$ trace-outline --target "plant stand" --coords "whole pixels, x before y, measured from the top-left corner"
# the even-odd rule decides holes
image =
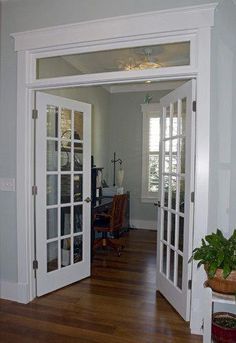
[[[211,335],[212,325],[212,314],[214,310],[214,304],[217,303],[230,304],[235,306],[236,304],[235,296],[233,295],[228,295],[220,293],[214,292],[205,282],[204,295],[204,304],[203,333],[203,343],[211,343],[212,341]]]

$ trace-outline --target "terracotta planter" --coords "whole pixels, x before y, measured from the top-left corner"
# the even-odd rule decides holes
[[[236,292],[236,271],[232,271],[229,276],[225,279],[224,280],[223,274],[223,270],[221,269],[217,269],[215,276],[213,278],[209,278],[208,276],[208,284],[212,289],[213,290],[219,293],[230,294],[235,294]],[[205,265],[205,269],[207,273],[207,268]]]
[[[231,318],[236,319],[236,315],[231,313],[223,312],[216,312],[218,313],[214,313],[212,317],[212,338],[214,343],[231,343],[236,342],[236,328],[228,328],[220,325],[215,322],[217,318]]]

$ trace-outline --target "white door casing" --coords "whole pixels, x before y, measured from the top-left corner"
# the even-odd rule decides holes
[[[194,166],[195,144],[195,114],[192,107],[196,92],[196,84],[195,80],[191,80],[178,88],[160,100],[161,106],[163,109],[161,129],[160,156],[160,204],[158,216],[159,220],[158,230],[157,251],[157,288],[167,299],[187,322],[190,318],[190,298],[191,292],[188,286],[191,275],[191,266],[188,262],[192,249],[193,221],[193,204],[191,201],[191,194],[194,190]]]
[[[37,188],[36,203],[36,257],[38,261],[37,280],[37,297],[90,276],[91,228],[90,218],[91,204],[83,200],[90,197],[91,191],[91,105],[84,103],[52,95],[36,92],[36,106],[38,110],[38,118],[36,122],[36,141],[35,175]]]

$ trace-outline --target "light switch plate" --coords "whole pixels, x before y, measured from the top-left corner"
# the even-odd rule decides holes
[[[15,178],[0,178],[0,191],[16,192],[15,191]]]

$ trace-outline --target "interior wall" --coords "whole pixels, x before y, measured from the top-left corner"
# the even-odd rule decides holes
[[[213,29],[212,52],[212,96],[211,105],[212,109],[211,114],[210,159],[210,182],[209,205],[209,224],[208,231],[211,232],[220,227],[228,237],[236,227],[236,155],[235,151],[236,143],[236,133],[235,135],[236,121],[235,111],[236,105],[236,42],[235,38],[236,30],[236,5],[234,1],[228,0],[221,2],[216,11],[215,20],[215,28]]]
[[[113,157],[113,153],[117,152],[117,157],[123,159],[124,177],[124,189],[130,191],[130,211],[131,225],[139,228],[156,229],[157,217],[157,210],[152,203],[142,203],[141,198],[142,162],[142,124],[143,118],[141,108],[141,106],[144,102],[144,98],[147,93],[143,92],[129,92],[127,93],[112,94],[111,97],[110,115],[111,113],[110,128],[110,135],[109,152],[110,161]],[[161,97],[168,93],[168,91],[158,91],[154,92],[148,92],[152,97],[152,102],[159,102]],[[112,166],[110,162],[109,177],[109,182],[112,186],[113,179]]]
[[[1,32],[1,45],[0,49],[1,57],[1,85],[0,140],[0,177],[16,178],[16,95],[17,57],[14,51],[14,44],[13,40],[10,36],[11,33],[63,24],[76,23],[82,21],[135,13],[151,11],[214,2],[214,0],[167,0],[163,1],[149,0],[98,0],[66,0],[9,0],[2,3],[2,10],[1,17],[2,21]],[[0,281],[17,282],[17,246],[16,223],[16,194],[13,192],[0,192]]]

